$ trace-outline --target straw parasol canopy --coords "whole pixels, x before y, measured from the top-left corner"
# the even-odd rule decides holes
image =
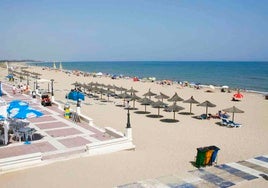
[[[133,89],[133,87],[130,87],[132,88],[126,91],[129,92],[132,94],[138,92],[137,90]]]
[[[193,113],[192,112],[192,104],[198,104],[199,102],[194,99],[193,96],[190,96],[192,97],[187,100],[183,101],[183,103],[190,103],[190,113],[189,114]]]
[[[234,114],[237,113],[244,113],[244,111],[237,108],[237,107],[234,106],[226,109],[223,109],[224,112],[232,113],[232,121],[234,121]]]
[[[204,102],[197,105],[197,106],[201,106],[206,107],[206,117],[208,114],[208,107],[216,107],[216,105],[212,103],[211,102],[206,100],[205,102],[204,100]]]
[[[133,109],[135,109],[135,101],[140,99],[142,98],[138,97],[134,92],[131,96],[131,98],[130,98],[133,102]]]
[[[82,84],[76,81],[77,82],[75,82],[70,85],[74,85],[75,87],[76,88],[81,86]]]
[[[170,97],[160,92],[160,94],[155,96],[156,99],[161,99],[163,103],[163,99],[167,99],[170,98]]]
[[[126,91],[125,92],[118,95],[118,97],[123,99],[123,104],[124,102],[123,106],[125,106],[125,100],[130,100],[131,96],[132,95],[127,94]]]
[[[154,102],[148,98],[144,97],[146,98],[143,98],[137,101],[141,102],[140,103],[140,104],[145,106],[145,111],[144,111],[146,114],[146,106],[150,105]]]
[[[122,87],[117,87],[116,90],[119,91],[120,91],[121,95],[124,90],[126,93],[127,89],[125,88],[124,88],[121,86]]]
[[[168,105],[167,104],[159,100],[158,101],[151,104],[153,108],[158,108],[158,114],[156,115],[160,116],[160,108],[164,108]]]
[[[167,107],[168,112],[169,111],[172,111],[174,113],[173,118],[175,121],[175,112],[177,112],[184,109],[183,107],[177,105],[175,101],[173,104]]]
[[[177,92],[175,92],[175,94],[169,99],[167,100],[170,101],[175,102],[179,101],[183,101],[183,99],[182,98],[178,96]]]
[[[150,91],[150,88],[149,91],[142,96],[148,97],[147,96],[150,98],[152,97],[150,96],[155,96],[156,94]]]

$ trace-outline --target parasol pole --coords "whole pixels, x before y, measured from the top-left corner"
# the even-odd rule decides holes
[[[192,107],[192,103],[190,103],[190,113],[191,115]]]

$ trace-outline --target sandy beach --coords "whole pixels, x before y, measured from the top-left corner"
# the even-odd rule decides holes
[[[55,100],[66,102],[65,96],[73,87],[72,83],[77,82],[84,83],[97,82],[101,84],[121,86],[128,89],[132,87],[139,92],[135,94],[140,97],[149,90],[157,94],[163,93],[171,97],[176,92],[185,100],[193,96],[197,101],[202,102],[208,100],[217,106],[208,109],[210,114],[215,114],[220,110],[235,106],[246,113],[235,114],[235,121],[243,125],[239,128],[230,128],[218,125],[220,119],[200,120],[191,116],[205,114],[205,107],[193,105],[192,111],[195,115],[185,115],[176,113],[177,123],[169,123],[161,122],[159,118],[150,118],[143,114],[137,114],[131,111],[130,116],[133,133],[133,142],[137,148],[133,151],[126,151],[91,157],[87,157],[58,162],[45,166],[33,168],[1,175],[0,180],[1,187],[18,187],[22,188],[39,187],[81,187],[108,188],[133,182],[172,174],[176,174],[182,177],[186,176],[188,171],[196,169],[192,164],[195,159],[198,147],[214,145],[220,148],[218,159],[218,164],[240,161],[260,155],[268,155],[267,143],[268,121],[268,102],[262,94],[243,92],[244,98],[238,102],[231,101],[233,95],[236,91],[222,93],[219,88],[211,92],[206,92],[207,88],[198,89],[187,87],[181,87],[177,84],[167,85],[161,85],[154,82],[135,82],[130,78],[113,79],[104,76],[98,77],[68,74],[59,70],[46,69],[39,67],[28,67],[28,71],[40,73],[42,79],[54,79]],[[123,103],[122,99],[109,98],[114,102],[101,102],[88,97],[82,102],[81,113],[92,118],[95,125],[102,128],[110,127],[125,133],[127,118],[127,111],[121,107],[115,105]],[[258,179],[252,183],[239,185],[235,187],[250,187],[256,184],[260,187],[267,187],[268,183],[263,179]],[[190,104],[181,102],[176,103],[185,108],[182,112],[189,112]],[[161,110],[160,114],[167,118],[173,118],[173,113]],[[147,106],[147,111],[157,115],[157,109]],[[7,74],[7,70],[1,68],[1,81]],[[46,90],[48,83],[40,83],[40,88]],[[144,110],[144,106],[136,102],[136,107],[140,110]],[[163,99],[170,106],[173,103]],[[33,82],[30,80],[30,87],[33,88]],[[71,103],[71,108],[75,109],[75,105]],[[151,100],[158,101],[153,96]]]

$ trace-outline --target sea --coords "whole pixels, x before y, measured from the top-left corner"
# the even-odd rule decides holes
[[[132,77],[137,76],[135,77],[141,78],[154,77],[158,80],[171,80],[177,82],[182,82],[187,81],[190,83],[219,86],[227,85],[231,88],[237,88],[254,92],[268,93],[268,62],[240,61],[76,61],[70,62],[61,62],[63,69],[71,71],[74,70],[78,70],[90,73],[96,72],[95,73],[101,72],[105,74],[116,75],[120,75]],[[35,66],[49,67],[53,68],[54,62],[41,62],[39,63],[28,63]],[[59,62],[56,62],[56,67],[59,68]]]

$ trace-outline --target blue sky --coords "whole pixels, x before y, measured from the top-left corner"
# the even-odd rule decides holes
[[[268,1],[264,0],[138,0],[10,0],[0,0],[0,59],[30,59],[54,61],[73,61],[78,60],[82,61],[133,60],[225,60],[268,61]]]

